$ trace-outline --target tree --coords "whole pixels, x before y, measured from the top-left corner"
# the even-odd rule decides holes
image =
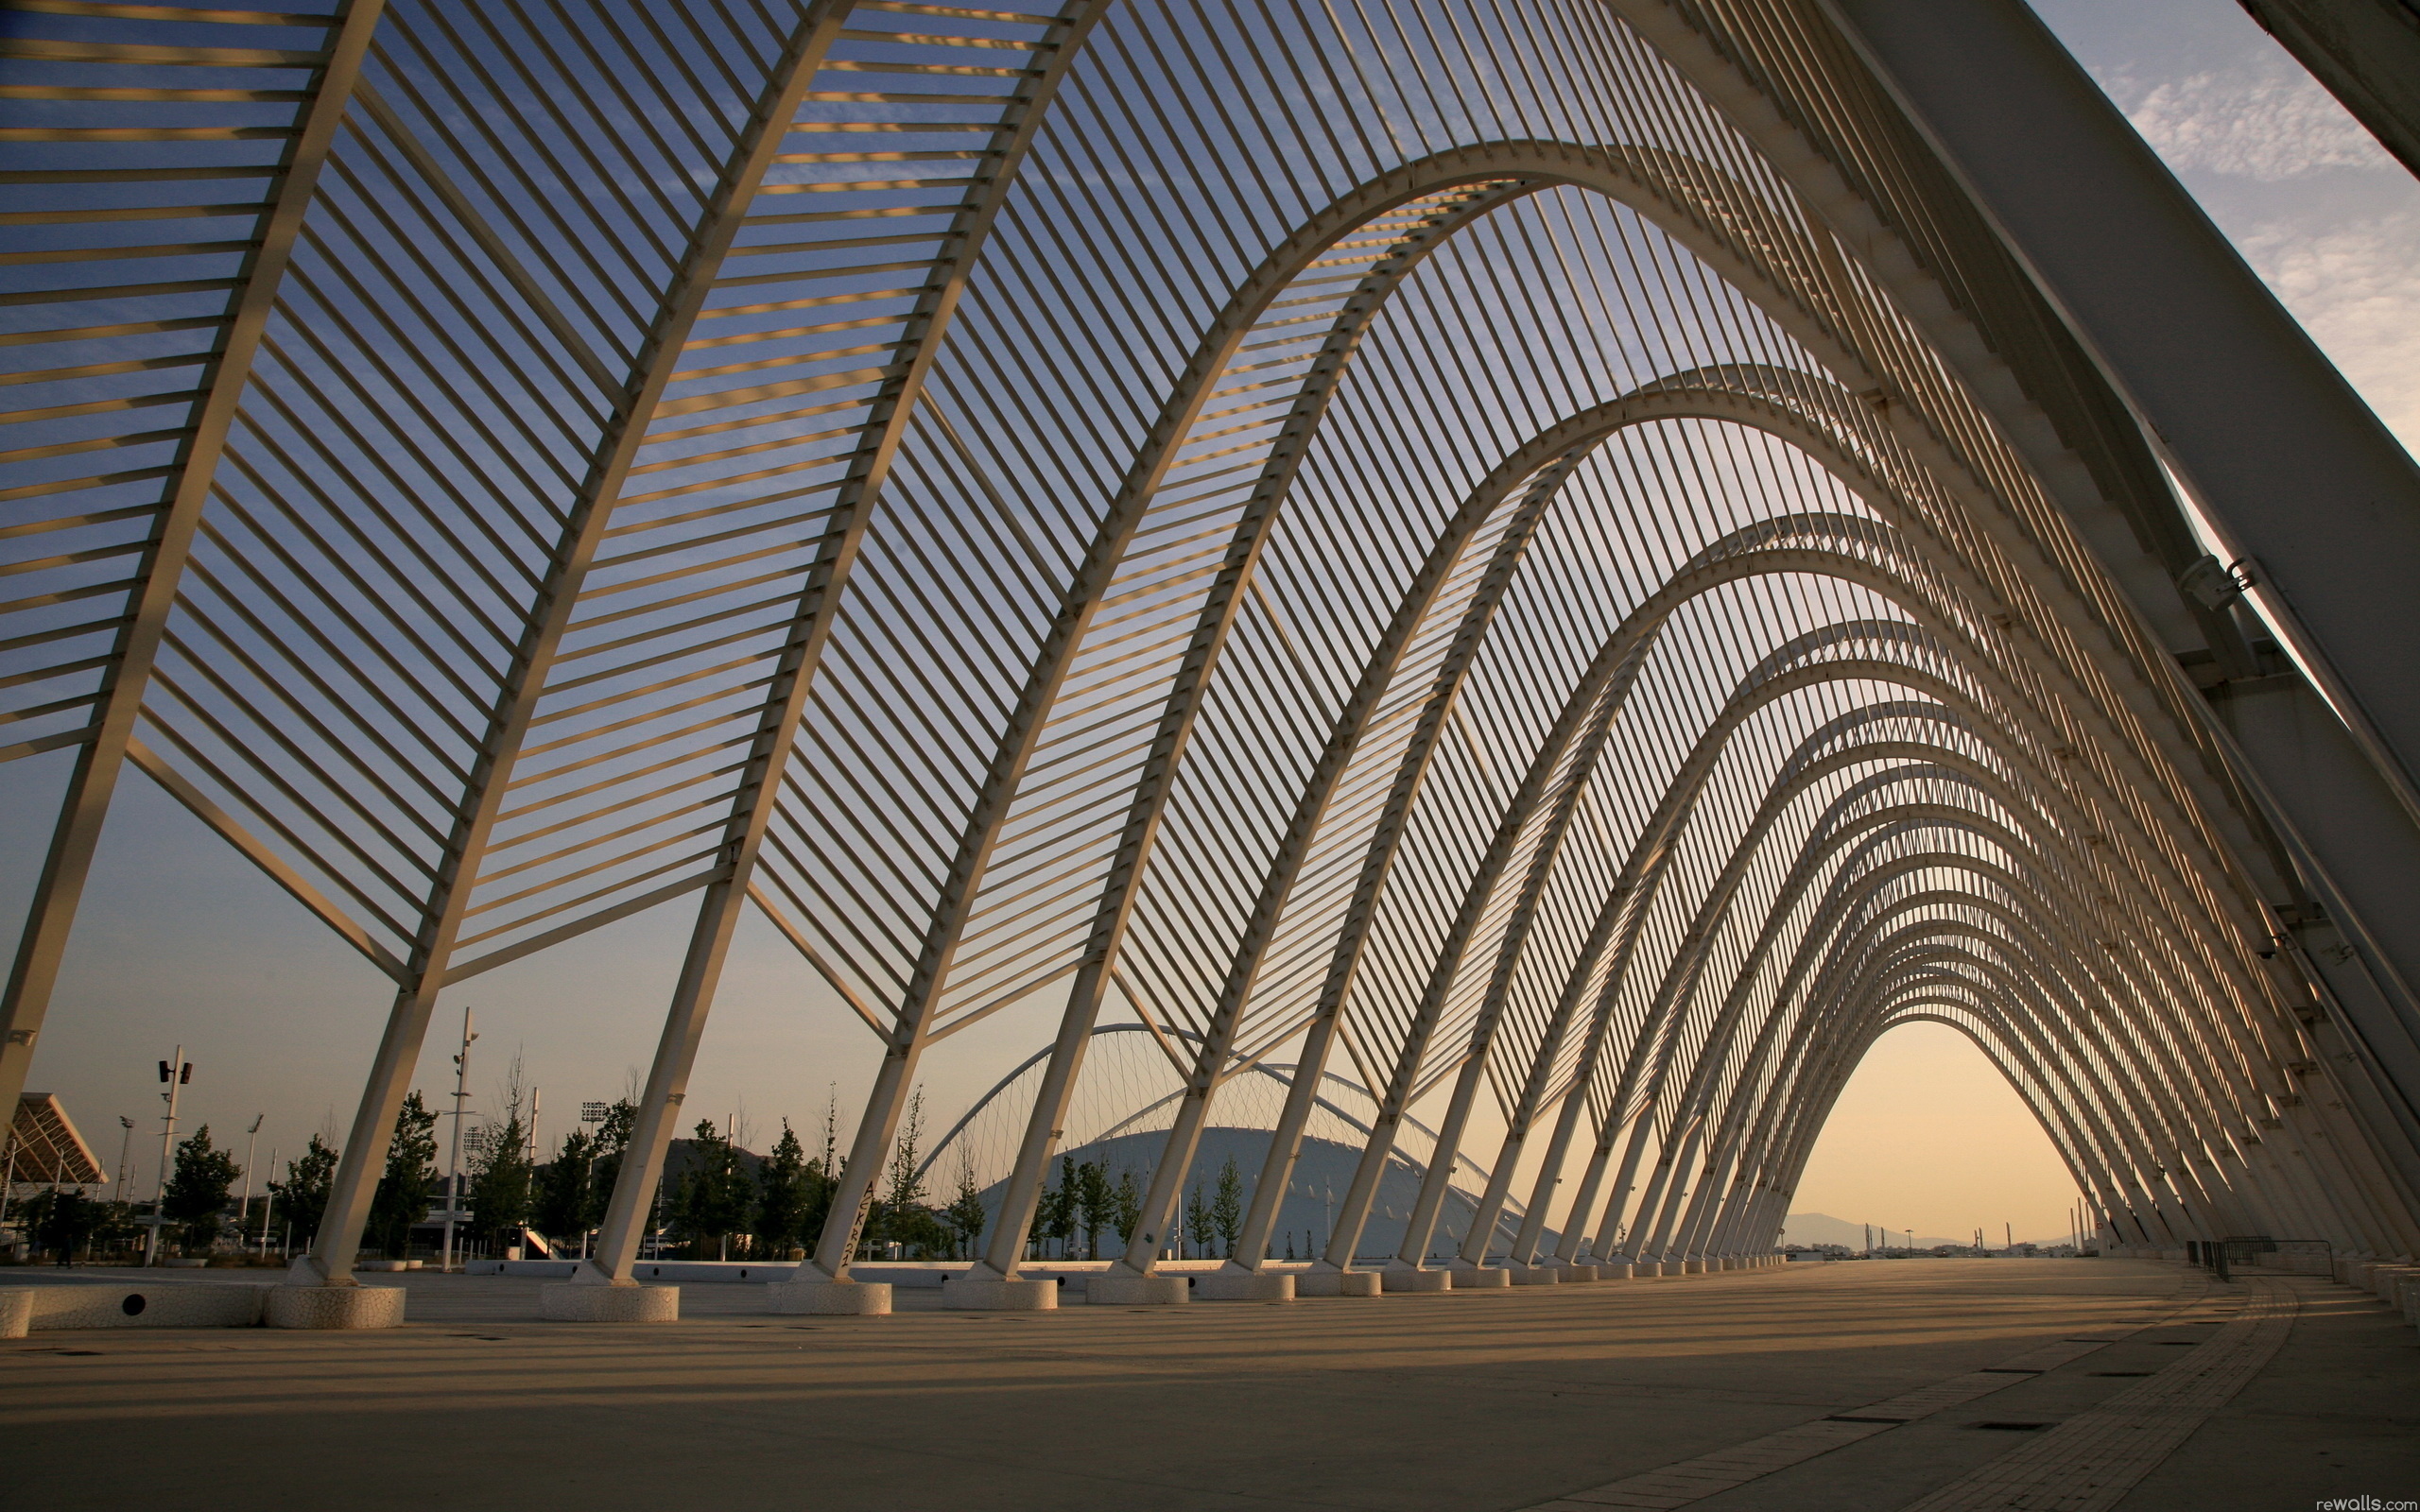
[[[499,1251],[530,1217],[533,1194],[533,1166],[527,1153],[528,1131],[525,1128],[516,1105],[504,1124],[488,1127],[476,1149],[468,1193],[475,1228]]]
[[[591,1151],[593,1162],[591,1184],[596,1194],[596,1216],[585,1226],[593,1228],[617,1179],[622,1160],[634,1125],[636,1106],[632,1099],[626,1097],[610,1106],[604,1118],[597,1125]]]
[[[384,1171],[372,1199],[367,1235],[390,1258],[404,1258],[412,1227],[424,1220],[438,1179],[433,1164],[438,1143],[433,1132],[437,1115],[425,1108],[421,1092],[416,1090],[407,1095],[400,1108]]]
[[[1087,1259],[1099,1260],[1099,1234],[1101,1229],[1115,1226],[1117,1217],[1115,1191],[1103,1164],[1097,1161],[1088,1161],[1077,1166],[1079,1188],[1077,1201],[1082,1216],[1080,1226],[1085,1240]]]
[[[1052,1233],[1056,1202],[1053,1190],[1046,1186],[1037,1196],[1026,1239],[1028,1259],[1040,1259]],[[1045,1182],[1048,1179],[1046,1168]]]
[[[756,1189],[736,1146],[709,1121],[700,1120],[694,1128],[692,1144],[693,1163],[677,1191],[673,1206],[676,1224],[690,1237],[700,1258],[706,1258],[705,1247],[712,1241],[719,1257],[728,1259],[728,1237],[741,1231],[755,1210]]]
[[[1131,1245],[1142,1214],[1144,1195],[1132,1170],[1122,1170],[1110,1195],[1110,1209],[1121,1244]]]
[[[1198,1182],[1186,1203],[1184,1220],[1185,1228],[1197,1250],[1197,1258],[1209,1258],[1215,1232],[1215,1227],[1210,1209],[1203,1196],[1201,1188]]]
[[[184,1244],[191,1248],[206,1250],[216,1237],[233,1181],[243,1173],[228,1153],[214,1148],[206,1123],[178,1146],[173,1169],[162,1203],[163,1215],[182,1224]]]
[[[909,1100],[898,1133],[881,1193],[868,1225],[868,1239],[878,1242],[938,1244],[943,1242],[941,1225],[924,1205],[925,1194],[918,1165],[923,1131],[923,1093],[919,1088]]]
[[[553,1160],[534,1172],[530,1220],[541,1233],[552,1240],[570,1239],[586,1232],[597,1220],[592,1175],[596,1145],[586,1129],[576,1129],[564,1137]]]
[[[986,1212],[980,1193],[977,1185],[971,1161],[961,1156],[956,1196],[942,1216],[957,1240],[962,1258],[974,1259],[977,1246],[986,1225]]]
[[[802,1144],[785,1118],[780,1138],[760,1168],[754,1234],[773,1259],[786,1258],[789,1249],[800,1242],[808,1202],[809,1166]]]
[[[1059,1184],[1044,1200],[1042,1205],[1047,1218],[1044,1238],[1061,1241],[1061,1259],[1073,1258],[1073,1240],[1077,1231],[1078,1211],[1077,1199],[1078,1181],[1076,1165],[1071,1156],[1063,1155],[1061,1160],[1061,1178]]]
[[[87,1199],[78,1189],[55,1189],[36,1194],[23,1205],[20,1215],[26,1228],[43,1248],[51,1252],[59,1265],[72,1264],[74,1250],[103,1226],[108,1216],[105,1205]]]
[[[1212,1227],[1220,1239],[1225,1258],[1234,1259],[1243,1219],[1242,1186],[1240,1175],[1231,1156],[1223,1163],[1218,1178],[1209,1212]]]
[[[585,1189],[585,1199],[575,1206],[576,1221],[571,1225],[573,1232],[583,1233],[600,1224],[615,1185],[635,1121],[636,1102],[628,1095],[610,1105],[583,1151],[585,1165],[583,1178],[576,1184]],[[656,1197],[662,1194],[663,1182],[659,1180]],[[568,1181],[572,1173],[566,1172],[563,1178]]]
[[[837,1094],[828,1096],[822,1125],[821,1152],[819,1158],[808,1161],[804,1205],[798,1231],[801,1243],[810,1253],[819,1246],[846,1160],[837,1152]]]
[[[337,1152],[319,1135],[314,1133],[302,1157],[287,1162],[285,1181],[269,1181],[267,1186],[296,1235],[308,1244],[316,1235],[329,1199],[333,1175],[337,1161]]]

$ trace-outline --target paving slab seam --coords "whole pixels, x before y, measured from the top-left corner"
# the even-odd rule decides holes
[[[2204,1276],[2198,1290],[2175,1297],[2159,1317],[2111,1326],[2111,1338],[2066,1338],[2019,1355],[1884,1400],[1847,1409],[1721,1450],[1538,1503],[1520,1512],[1600,1512],[1605,1507],[1668,1510],[1681,1507],[2031,1379],[2152,1329],[2174,1326],[2207,1300],[2214,1284]],[[2209,1347],[2206,1343],[2176,1366],[2182,1366]]]
[[[2187,1355],[2141,1383],[2048,1430],[2042,1436],[1911,1503],[1902,1512],[2107,1512],[2240,1390],[2282,1348],[2299,1310],[2299,1294],[2282,1281],[2246,1278],[2251,1291],[2239,1314]]]

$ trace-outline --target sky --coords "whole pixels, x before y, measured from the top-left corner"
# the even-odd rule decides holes
[[[1962,1242],[1978,1227],[1996,1248],[2007,1240],[2063,1243],[2068,1230],[2066,1209],[2076,1200],[2076,1187],[2038,1122],[2008,1083],[1966,1037],[1943,1023],[1919,1022],[1883,1035],[1852,1075],[1824,1129],[1791,1204],[1793,1213],[1819,1212],[1854,1224]]]
[[[2420,451],[2420,183],[2405,172],[2327,93],[2229,0],[2034,0],[2035,9],[2117,102],[2250,263],[2407,447]]]
[[[258,1167],[291,1157],[312,1132],[341,1133],[389,1003],[386,982],[138,775],[120,793],[29,1086],[60,1094],[106,1164],[118,1165],[122,1117],[133,1119],[131,1191],[147,1196],[157,1171],[160,1123],[154,1065],[181,1042],[197,1070],[180,1107],[183,1129],[207,1122],[222,1144],[263,1114]],[[2420,188],[2228,0],[2036,0],[2037,8],[2169,162],[2226,233],[2407,444],[2420,442]],[[1800,1187],[1795,1209],[1945,1235],[2012,1224],[2018,1239],[2064,1234],[2071,1184],[2040,1129],[1971,1044],[1945,1027],[1916,1024],[1881,1040],[1844,1092]],[[541,1138],[551,1144],[581,1101],[620,1096],[649,1059],[687,912],[663,908],[481,978],[440,1006],[418,1081],[441,1107],[463,1006],[478,1017],[471,1086],[475,1114],[496,1110],[504,1065],[516,1054],[544,1099]],[[785,1116],[805,1129],[835,1092],[848,1109],[874,1071],[879,1045],[752,913],[736,945],[687,1102],[696,1116],[735,1120],[744,1142],[768,1144]],[[23,762],[0,816],[0,928],[13,936],[67,752]],[[1033,1048],[1028,1027],[1005,1015],[943,1043],[924,1067],[930,1104],[946,1122]]]

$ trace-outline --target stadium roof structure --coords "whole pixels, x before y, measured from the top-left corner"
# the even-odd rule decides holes
[[[409,0],[278,13],[45,1],[16,18],[10,272],[25,405],[8,414],[9,757],[72,762],[7,998],[0,1091],[23,1086],[113,794],[140,770],[394,983],[310,1266],[345,1282],[392,1123],[441,991],[654,908],[694,919],[596,1267],[623,1280],[741,915],[769,919],[881,1049],[837,1211],[861,1213],[926,1052],[994,1014],[1031,1018],[1049,1044],[985,1263],[1011,1275],[1093,1029],[1107,1011],[1142,1022],[1186,1083],[1127,1261],[1148,1272],[1219,1089],[1279,1050],[1301,1067],[1257,1191],[1270,1194],[1331,1064],[1374,1093],[1373,1135],[1334,1238],[1347,1258],[1399,1122],[1420,1102],[1445,1150],[1501,1128],[1467,1248],[1678,1257],[1768,1247],[1828,1107],[1876,1035],[1924,1019],[1971,1036],[2038,1114],[2113,1245],[2276,1231],[2382,1255],[2420,1252],[2420,471],[2017,0],[1398,0],[1344,8],[1082,0],[1035,12],[873,0],[604,0],[550,11]],[[2336,24],[2398,23],[2393,0],[2259,7],[2391,140],[2406,104]],[[1403,1247],[1419,1263],[1454,1160],[1437,1159]],[[842,1281],[859,1234],[837,1223],[813,1264]],[[1495,1232],[1516,1173],[1532,1185],[1518,1228]]]
[[[85,1143],[57,1096],[50,1093],[26,1092],[20,1095],[6,1156],[11,1184],[35,1183],[53,1186],[107,1184],[112,1178]]]

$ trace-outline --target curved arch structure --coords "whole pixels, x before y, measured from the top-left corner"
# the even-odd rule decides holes
[[[1845,26],[1782,3],[1415,0],[1349,16],[1082,1],[1047,15],[845,0],[752,10],[615,0],[571,49],[474,7],[345,0],[324,17],[47,6],[22,43],[60,71],[28,184],[40,404],[10,413],[10,756],[64,764],[60,816],[9,987],[8,1088],[23,1081],[118,775],[137,765],[366,956],[396,990],[305,1282],[344,1286],[393,1114],[441,989],[649,908],[696,919],[591,1280],[622,1283],[740,914],[761,912],[881,1047],[814,1274],[838,1287],[918,1068],[963,1027],[1005,1013],[1046,1037],[984,1266],[1010,1280],[1095,1035],[1111,1020],[1150,1036],[1182,1085],[1122,1274],[1150,1276],[1222,1087],[1296,1062],[1240,1253],[1259,1256],[1322,1085],[1369,1089],[1366,1149],[1322,1266],[1347,1266],[1399,1130],[1419,1110],[1438,1147],[1395,1264],[1421,1269],[1458,1159],[1485,1183],[1456,1265],[1716,1264],[1769,1250],[1824,1113],[1875,1036],[1921,1019],[1968,1035],[2033,1108],[2116,1246],[2287,1231],[2379,1256],[2420,1250],[2420,938],[2411,718],[2340,624],[2210,556],[2169,483],[2202,463],[2137,424],[2127,396]],[[226,222],[225,240],[143,240],[184,220]],[[149,91],[139,107],[89,103],[119,77]]]

